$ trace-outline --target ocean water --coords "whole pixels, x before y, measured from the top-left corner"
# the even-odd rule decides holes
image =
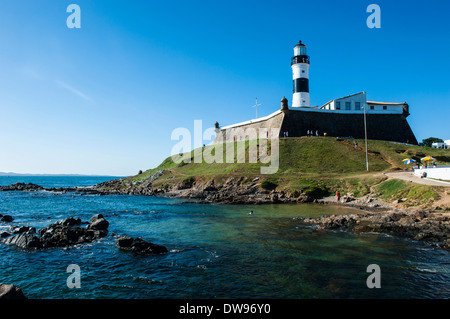
[[[188,202],[184,200],[138,196],[104,196],[41,192],[0,192],[0,213],[11,215],[15,218],[12,225],[26,225],[42,228],[53,222],[71,216],[87,221],[94,214],[102,213],[110,223],[110,235],[93,243],[79,245],[69,248],[58,248],[36,251],[25,251],[0,243],[0,282],[18,285],[29,299],[86,299],[225,298],[281,298],[285,299],[312,298],[450,298],[450,252],[422,243],[381,234],[356,234],[339,231],[320,231],[310,226],[304,226],[292,220],[294,216],[312,217],[353,212],[349,209],[306,204],[286,205],[247,205],[233,206]],[[0,185],[8,185],[18,181],[35,183],[48,187],[75,186],[87,186],[111,179],[107,177],[0,177]],[[135,256],[116,247],[114,234],[141,237],[151,242],[166,246],[170,253],[154,256]],[[375,263],[381,268],[381,288],[368,289],[366,282],[368,277],[367,266]],[[77,264],[81,270],[81,288],[67,288],[67,266]],[[0,224],[0,232],[8,229],[10,224]]]

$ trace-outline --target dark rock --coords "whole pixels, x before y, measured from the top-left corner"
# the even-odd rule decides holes
[[[23,234],[35,234],[36,232],[36,228],[28,226],[14,226],[10,228],[10,231],[13,235],[25,233]]]
[[[82,222],[80,218],[69,217],[69,218],[64,219],[59,222],[60,225],[65,226],[74,226],[81,225]]]
[[[439,246],[442,248],[449,250],[450,250],[450,239],[446,239],[446,240],[442,242]]]
[[[109,233],[105,230],[98,230],[73,226],[64,226],[58,223],[55,223],[39,231],[43,248],[56,247],[63,247],[73,245],[80,243],[91,242],[95,240],[106,236]]]
[[[121,236],[115,241],[120,249],[128,250],[136,254],[143,255],[158,254],[167,253],[168,251],[166,247],[148,242],[140,238],[133,238],[126,236]]]
[[[309,203],[313,202],[314,198],[311,197],[305,194],[302,194],[295,200],[299,203]]]
[[[1,233],[0,234],[0,238],[4,238],[10,236],[11,234],[7,232],[3,232]]]
[[[305,223],[318,225],[318,229],[339,229],[360,232],[378,232],[394,234],[400,236],[431,243],[443,242],[437,246],[445,248],[449,246],[450,220],[448,217],[440,216],[422,211],[411,212],[399,211],[393,211],[389,213],[368,215],[367,214],[355,215],[345,215],[331,216],[309,219],[294,219]]]
[[[100,219],[102,219],[105,217],[101,214],[95,214],[97,215],[93,215],[90,219],[90,223],[92,223]]]
[[[120,236],[116,241],[118,247],[123,249],[130,248],[132,245],[134,241],[134,239],[130,237],[124,236]]]
[[[8,215],[3,215],[0,219],[1,222],[12,222],[14,220],[12,216]]]
[[[19,248],[24,249],[37,249],[42,247],[40,239],[36,236],[32,234],[19,234],[7,238],[4,242],[5,244],[9,245],[13,245]]]
[[[14,300],[27,299],[23,293],[21,289],[14,285],[7,285],[9,284],[0,283],[0,299]]]
[[[44,190],[44,186],[43,188],[42,186],[30,183],[27,184],[23,183],[17,183],[7,186],[0,186],[0,191],[35,191]]]
[[[109,226],[109,222],[104,218],[102,214],[97,214],[99,215],[95,215],[90,219],[90,223],[87,228],[90,229],[106,231],[107,230]]]
[[[82,224],[81,219],[70,217],[54,223],[38,231],[39,236],[35,236],[36,230],[34,227],[24,226],[15,226],[11,228],[13,236],[9,237],[11,234],[4,232],[1,234],[1,238],[8,237],[3,242],[8,245],[12,245],[24,249],[34,249],[56,247],[64,247],[87,242],[91,242],[97,239],[107,236],[109,224],[100,213],[91,218],[92,223],[85,228],[78,226]]]

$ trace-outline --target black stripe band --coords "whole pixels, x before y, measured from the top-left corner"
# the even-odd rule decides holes
[[[293,91],[294,93],[301,92],[309,92],[309,80],[306,78],[297,78],[293,80]]]

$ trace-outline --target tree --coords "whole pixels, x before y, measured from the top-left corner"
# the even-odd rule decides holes
[[[432,143],[434,143],[438,142],[443,143],[443,140],[439,138],[432,137],[428,137],[430,138],[424,139],[422,141],[423,146],[431,147],[432,145]]]
[[[142,174],[144,172],[141,170],[139,170],[138,175]]]

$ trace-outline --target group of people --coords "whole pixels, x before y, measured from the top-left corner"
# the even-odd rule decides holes
[[[423,164],[424,169],[425,168],[429,168],[427,167],[429,166],[427,161],[426,160]],[[436,161],[433,161],[432,165],[434,166],[432,167],[437,167]],[[420,163],[418,163],[418,168],[420,165]]]
[[[307,136],[312,136],[316,135],[314,136],[319,136],[319,132],[317,129],[315,132],[312,130],[307,130]]]
[[[317,130],[313,131],[315,130],[307,130],[307,136],[317,136],[318,138],[319,134],[319,131]],[[287,137],[289,136],[288,131],[283,131],[283,137]],[[327,133],[323,133],[324,136],[327,136]]]

